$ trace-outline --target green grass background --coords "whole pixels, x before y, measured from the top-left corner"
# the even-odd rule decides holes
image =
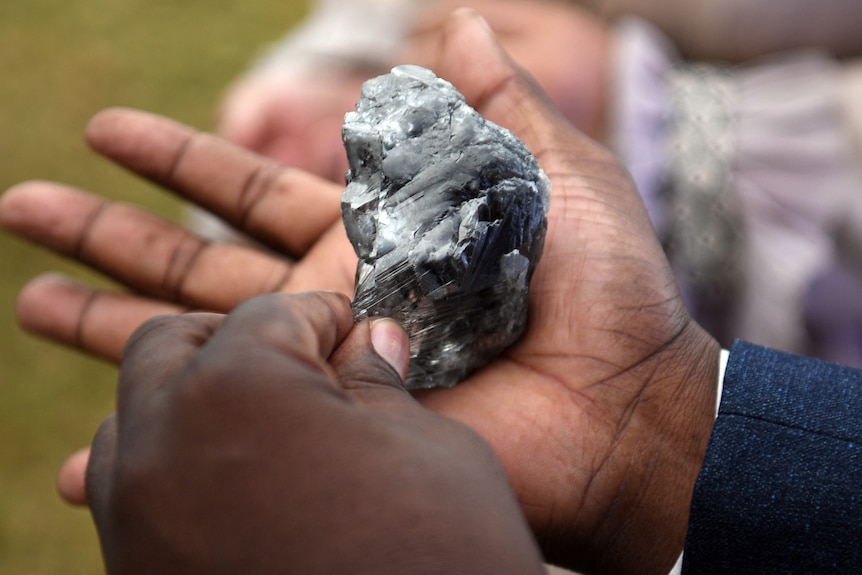
[[[121,200],[137,203],[174,218],[178,213],[178,201],[96,157],[83,145],[81,133],[89,116],[110,105],[132,106],[164,114],[202,129],[212,129],[220,93],[264,46],[276,39],[307,11],[304,0],[1,0],[0,5],[0,191],[26,179],[48,179],[64,182]],[[113,410],[115,367],[24,334],[14,324],[14,304],[17,291],[31,276],[56,269],[89,280],[98,280],[77,267],[3,232],[0,236],[0,574],[89,574],[102,572],[97,540],[87,512],[65,506],[55,494],[54,479],[57,467],[71,451],[88,444],[99,422]]]

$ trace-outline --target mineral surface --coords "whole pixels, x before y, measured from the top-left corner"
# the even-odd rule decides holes
[[[406,385],[410,389],[453,385],[495,357],[520,337],[526,326],[529,281],[543,249],[550,187],[548,180],[527,148],[510,132],[486,120],[465,103],[463,96],[449,83],[420,66],[402,66],[365,83],[355,112],[347,113],[342,133],[349,164],[346,187],[342,199],[342,212],[347,233],[359,258],[353,307],[356,319],[383,315],[397,320],[407,329],[411,346],[411,363]]]

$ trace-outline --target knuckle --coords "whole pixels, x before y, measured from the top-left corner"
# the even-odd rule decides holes
[[[192,358],[186,368],[180,385],[176,386],[172,397],[176,408],[200,414],[216,405],[233,401],[236,395],[236,390],[242,388],[244,379],[249,377],[249,365],[243,360],[241,350],[233,350],[226,352],[217,349],[218,353],[201,353]]]
[[[188,324],[188,319],[183,315],[158,315],[150,318],[144,321],[132,334],[129,338],[123,351],[122,358],[125,359],[131,355],[146,341],[165,331],[174,329],[178,326]]]

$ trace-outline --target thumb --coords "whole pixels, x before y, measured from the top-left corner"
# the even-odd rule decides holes
[[[469,8],[461,8],[452,13],[443,29],[438,62],[435,71],[456,86],[470,104],[486,118],[515,132],[537,157],[543,149],[554,148],[561,126],[568,126],[568,122],[555,108],[536,82],[513,61],[498,42],[491,28],[479,14]],[[567,130],[569,137],[580,134],[573,130]]]
[[[381,387],[402,390],[409,363],[409,342],[406,334],[399,324],[392,319],[378,318],[364,321],[356,325],[330,358],[330,364],[337,374],[340,385],[347,391]]]
[[[600,201],[624,202],[626,211],[633,209],[647,229],[653,230],[642,206],[631,205],[641,203],[627,174],[612,153],[573,127],[556,108],[534,80],[512,60],[500,45],[486,21],[473,10],[462,8],[452,13],[444,28],[436,73],[449,81],[464,95],[468,103],[487,119],[510,130],[520,138],[537,159],[551,180],[551,193],[553,197],[567,196],[575,191],[591,199],[594,195],[590,190],[601,182],[604,194],[610,194]],[[552,220],[566,214],[552,209],[549,215],[549,237],[554,234]]]

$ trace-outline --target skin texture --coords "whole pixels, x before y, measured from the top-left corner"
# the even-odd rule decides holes
[[[416,395],[425,407],[463,423],[480,434],[498,456],[546,560],[584,571],[665,573],[682,551],[691,494],[706,447],[713,419],[718,345],[689,317],[639,197],[613,155],[570,126],[500,48],[487,25],[470,10],[460,10],[446,21],[436,73],[452,82],[484,116],[513,130],[524,140],[551,179],[552,197],[544,255],[531,282],[530,324],[524,337],[495,361],[455,388]],[[248,248],[201,243],[192,234],[128,206],[118,206],[57,184],[29,183],[8,191],[0,202],[0,223],[13,232],[93,266],[138,292],[134,295],[100,292],[50,276],[25,285],[18,303],[18,320],[28,330],[115,360],[132,332],[149,316],[197,307],[225,313],[256,293],[325,289],[350,294],[355,261],[338,219],[338,188],[164,119],[128,110],[109,110],[95,117],[87,131],[88,143],[103,155],[208,208],[290,258],[283,258]]]
[[[401,386],[409,353],[406,336],[393,321],[354,325],[349,300],[344,295],[316,292],[297,295],[272,295],[251,299],[229,315],[193,314],[160,317],[146,323],[131,338],[122,357],[116,414],[105,422],[94,440],[87,478],[89,499],[109,573],[451,573],[543,573],[540,555],[492,449],[467,427],[423,409]],[[375,352],[375,338],[388,343],[392,365]]]

